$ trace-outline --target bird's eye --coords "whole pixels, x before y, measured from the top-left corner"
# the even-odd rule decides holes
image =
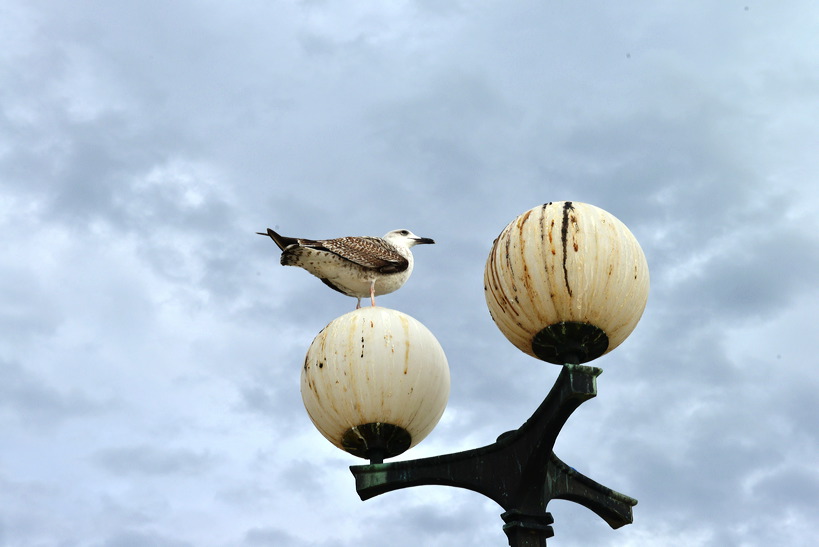
[[[408,230],[402,230],[401,229],[400,234],[405,236],[410,234]]]

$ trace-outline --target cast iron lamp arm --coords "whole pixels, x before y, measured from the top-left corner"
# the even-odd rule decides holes
[[[584,506],[595,513],[605,521],[611,528],[616,529],[633,522],[633,516],[632,507],[638,503],[636,499],[606,487],[573,469],[552,453],[549,464],[548,480],[552,499],[560,499],[574,502]]]

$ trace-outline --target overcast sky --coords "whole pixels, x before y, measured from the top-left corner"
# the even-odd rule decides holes
[[[281,267],[275,244],[253,233],[271,227],[292,236],[380,235],[400,227],[437,241],[417,249],[414,275],[399,292],[379,298],[379,304],[414,316],[433,332],[447,353],[452,377],[450,402],[438,427],[402,460],[479,447],[523,423],[550,389],[560,368],[526,356],[505,340],[489,316],[482,292],[483,267],[493,240],[515,216],[546,201],[579,200],[608,210],[631,228],[648,258],[652,286],[646,313],[629,340],[600,360],[599,395],[576,410],[556,443],[557,456],[590,477],[639,500],[632,525],[614,531],[584,507],[558,500],[549,505],[557,532],[549,546],[809,546],[819,537],[819,370],[816,359],[819,253],[819,33],[816,1],[450,2],[269,2],[0,0],[0,546],[505,546],[500,506],[470,491],[424,486],[359,501],[348,466],[366,463],[331,446],[310,423],[299,394],[301,364],[312,339],[331,320],[353,309],[355,300],[333,292],[303,270]]]

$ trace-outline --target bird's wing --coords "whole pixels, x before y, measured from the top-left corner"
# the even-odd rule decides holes
[[[315,242],[317,244],[314,248],[326,250],[363,267],[368,268],[384,273],[396,273],[406,270],[409,265],[408,259],[400,254],[392,244],[380,238],[372,237],[344,237],[340,238]]]

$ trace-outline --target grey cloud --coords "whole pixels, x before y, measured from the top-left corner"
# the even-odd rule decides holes
[[[0,409],[19,423],[40,428],[50,428],[68,420],[96,415],[109,411],[112,407],[110,402],[95,399],[90,393],[73,386],[63,388],[56,386],[32,372],[22,364],[13,362],[0,362],[0,371],[2,378],[0,385]]]
[[[303,543],[290,533],[282,529],[269,527],[270,528],[253,528],[248,530],[243,539],[242,545],[250,547],[261,546],[280,547],[302,545]]]
[[[190,547],[195,544],[175,539],[166,535],[150,531],[143,532],[143,531],[128,530],[116,534],[110,537],[100,544],[100,547],[169,547]]]
[[[105,470],[119,476],[144,476],[189,475],[200,473],[208,470],[218,463],[219,458],[208,452],[187,449],[159,448],[147,444],[105,449],[98,452],[92,457]]]

